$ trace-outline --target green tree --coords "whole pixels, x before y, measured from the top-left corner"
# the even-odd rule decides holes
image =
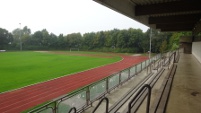
[[[71,33],[73,34],[69,34],[65,37],[67,44],[68,42],[68,47],[71,48],[80,48],[82,44],[82,37],[80,33]]]
[[[13,34],[14,39],[12,43],[13,48],[19,48],[20,44],[21,42],[22,44],[23,49],[25,45],[25,49],[27,45],[28,46],[29,46],[31,42],[30,43],[31,35],[31,31],[26,25],[23,29],[19,29],[19,28],[13,30],[12,34]]]
[[[126,43],[125,42],[124,37],[122,31],[120,31],[117,36],[117,42],[116,46],[119,48],[124,48]]]
[[[131,48],[132,48],[133,51],[131,52],[143,52],[142,46],[144,35],[141,29],[134,29],[130,28],[128,31],[128,39],[129,39],[128,43],[128,47]]]
[[[183,37],[183,33],[181,32],[177,32],[173,33],[173,34],[170,38],[168,48],[170,49],[168,50],[173,50],[179,47],[179,40],[182,35]]]
[[[13,41],[11,45],[12,45],[13,49],[17,49],[20,48],[20,41],[21,43],[20,39],[20,35],[22,30],[18,28],[16,30],[15,28],[12,32],[13,37]]]
[[[5,29],[0,28],[0,49],[7,49],[9,44],[11,44],[11,43],[13,40],[12,34],[10,33]]]
[[[168,41],[164,40],[161,45],[160,48],[160,53],[164,53],[167,48],[167,42]]]
[[[142,34],[144,35],[140,38],[139,45],[142,49],[142,53],[145,53],[149,51],[149,37],[145,35],[147,34]]]
[[[32,45],[40,47],[41,46],[44,44],[46,44],[46,43],[43,38],[43,32],[39,31],[36,31],[32,36],[31,43]]]
[[[26,25],[22,30],[22,35],[31,35],[31,29],[29,29]]]
[[[25,49],[28,47],[31,39],[31,31],[26,25],[21,31],[21,39],[24,50]]]
[[[57,47],[60,49],[66,49],[67,44],[65,42],[63,34],[61,34],[58,36],[57,43]]]
[[[83,36],[83,48],[87,50],[90,50],[94,48],[93,41],[96,35],[94,32],[90,32],[92,33],[85,33]]]
[[[44,47],[48,47],[50,44],[50,37],[49,32],[45,29],[44,28],[41,32],[41,36],[40,41],[41,39],[41,45]]]
[[[111,35],[109,31],[108,31],[106,32],[105,33],[105,41],[104,45],[105,47],[109,47],[109,48],[113,46],[113,44],[112,40],[113,40]]]
[[[57,36],[55,34],[51,33],[50,32],[48,43],[48,48],[56,49],[57,47],[57,41],[58,43]]]

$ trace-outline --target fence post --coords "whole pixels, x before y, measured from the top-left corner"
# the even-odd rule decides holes
[[[147,66],[147,60],[145,60],[145,69]]]
[[[163,65],[163,59],[160,59],[159,63],[159,67],[160,69]]]
[[[165,63],[166,56],[165,55],[162,59],[162,65],[166,64]]]
[[[176,63],[176,52],[174,52],[174,63]]]
[[[147,76],[149,74],[148,72],[149,68],[149,65],[147,65],[146,69],[147,67]]]
[[[106,80],[106,90],[108,94],[109,92],[109,79],[108,78],[110,77],[107,77]]]
[[[132,78],[131,77],[130,71],[131,67],[129,67],[128,70],[128,79]]]
[[[150,64],[150,74],[152,71],[152,61]]]
[[[171,62],[171,55],[169,58],[168,65],[168,70]]]
[[[177,52],[178,52],[178,58],[180,55],[179,48]]]
[[[119,85],[121,85],[121,71],[119,74]]]
[[[57,113],[57,102],[55,100],[54,105],[53,113]]]
[[[57,105],[55,100],[54,104],[53,113],[56,113],[57,111]]]
[[[87,107],[90,103],[90,90],[89,85],[86,89],[86,95]],[[92,107],[92,104],[91,105]]]

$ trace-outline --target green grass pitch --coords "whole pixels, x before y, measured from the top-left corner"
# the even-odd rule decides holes
[[[62,52],[62,54],[48,53],[44,53],[31,51],[28,51],[24,52],[4,52],[0,53],[0,93],[3,92],[14,89],[26,86],[32,84],[52,79],[66,75],[78,72],[97,67],[103,65],[119,61],[121,58],[117,56],[107,57],[108,56],[108,55],[104,53],[88,52],[71,52],[71,55],[69,55],[69,52]],[[78,56],[81,54],[94,54],[96,55],[107,56],[105,57]]]

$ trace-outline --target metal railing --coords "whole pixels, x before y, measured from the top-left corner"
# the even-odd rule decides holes
[[[147,84],[145,84],[137,93],[133,99],[129,102],[128,107],[128,113],[131,113],[132,107],[135,105],[133,104],[134,102],[142,92],[142,91],[147,90],[145,88],[149,89],[148,90],[147,104],[146,107],[146,113],[149,113],[150,104],[151,96],[151,86]]]
[[[159,54],[149,59],[144,61],[138,64],[132,66],[128,68],[114,74],[101,80],[84,87],[78,90],[59,98],[52,101],[44,105],[30,111],[28,112],[31,113],[53,113],[68,112],[72,109],[71,108],[75,107],[77,112],[80,112],[91,106],[93,102],[103,97],[108,93],[113,90],[120,85],[121,85],[139,73],[144,69],[147,69],[147,75],[150,74],[153,67],[152,66],[156,64],[152,62],[154,62],[160,59],[162,55],[160,54]]]
[[[77,111],[75,107],[74,107],[70,109],[68,113],[72,113],[70,112],[74,111],[74,113],[78,112]]]
[[[106,108],[105,106],[106,110],[105,108],[105,113],[110,113],[108,112],[109,104],[109,100],[106,96],[105,98],[102,98],[100,102],[98,104],[94,109],[92,112],[93,113],[97,112],[96,111],[105,99],[106,102]]]
[[[146,113],[149,113],[150,111],[150,106],[151,94],[151,90],[153,86],[151,84],[149,85],[150,84],[145,84],[137,93],[129,103],[128,106],[128,111],[126,112],[131,113],[132,111],[133,106],[137,103],[135,102],[140,100],[136,100],[140,98],[140,94],[141,96],[143,92],[144,93],[146,89],[145,88],[149,89],[148,90],[148,94],[147,92],[148,95],[146,105],[147,103],[146,108]],[[169,56],[167,60],[168,64],[168,68],[171,67],[169,66],[175,63],[177,63],[177,62],[179,58],[179,50],[175,50],[177,51],[173,51],[169,53],[168,52]],[[156,67],[160,67],[161,66],[160,62],[161,62],[159,59],[158,64]],[[137,108],[135,108],[134,110],[135,112]],[[166,61],[166,59],[164,59],[162,60]],[[142,99],[141,101],[143,101]]]

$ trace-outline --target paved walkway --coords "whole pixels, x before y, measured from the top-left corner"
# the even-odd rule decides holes
[[[181,54],[176,72],[172,86],[172,88],[169,99],[166,113],[201,113],[201,65],[195,57],[191,54]]]
[[[122,56],[123,60],[119,62],[112,64],[104,66],[90,70],[75,74],[68,76],[63,77],[53,80],[38,84],[30,86],[17,90],[1,94],[0,95],[0,113],[18,113],[33,107],[40,104],[51,100],[68,93],[72,91],[102,79],[121,70],[125,69],[133,65],[143,61],[147,59],[147,57],[129,56]]]

